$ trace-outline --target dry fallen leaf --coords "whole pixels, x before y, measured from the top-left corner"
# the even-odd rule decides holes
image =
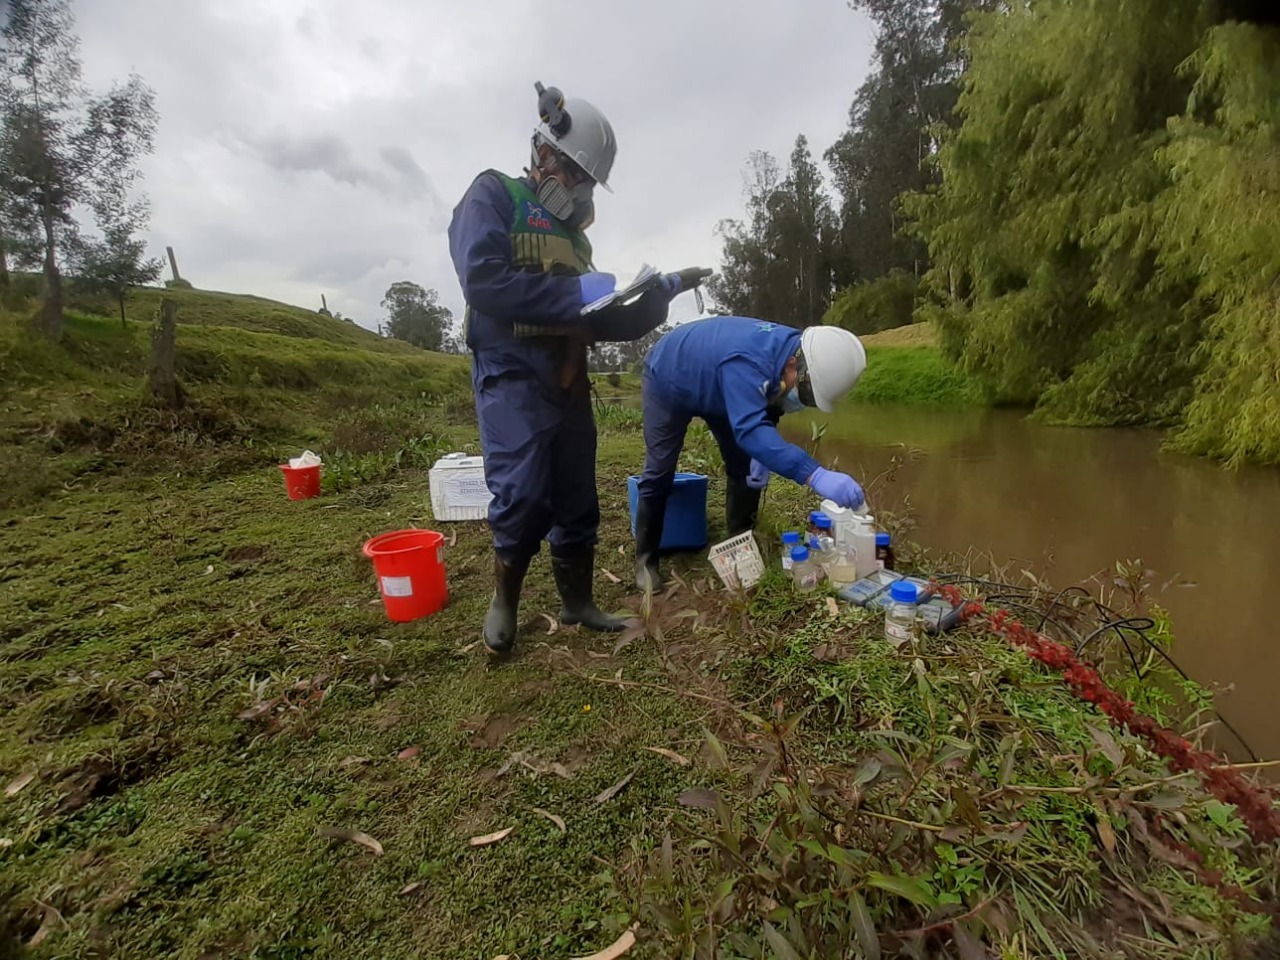
[[[691,766],[691,761],[679,754],[671,750],[665,748],[651,747],[646,747],[645,749],[668,759],[682,767],[687,767]]]
[[[415,882],[407,885],[400,890],[398,896],[407,896],[415,892],[424,885],[420,882]]]
[[[566,833],[567,829],[565,821],[561,818],[541,808],[532,808],[534,812],[546,818],[555,824],[559,828],[562,833]]]
[[[618,577],[609,570],[605,568],[602,568],[602,572],[611,583],[618,584],[622,582],[620,577]]]
[[[1117,846],[1117,839],[1110,818],[1104,810],[1096,808],[1096,828],[1100,841],[1108,853],[1115,853]]]
[[[719,804],[720,798],[715,791],[704,788],[691,788],[680,794],[676,801],[681,805],[704,810],[716,810]]]
[[[205,567],[204,575],[208,575],[213,573],[214,569],[213,565],[209,565]]]
[[[835,598],[829,596],[826,598],[826,602],[829,618],[837,618],[839,614],[839,608]]]
[[[397,758],[401,760],[413,759],[419,755],[421,748],[417,746],[411,746],[404,749],[398,753]]]
[[[586,957],[573,958],[575,960],[615,960],[629,952],[636,943],[636,938],[632,930],[628,930],[611,946],[599,952]]]
[[[10,838],[0,838],[0,850],[7,849],[14,845],[14,841]]]
[[[259,719],[272,711],[277,703],[274,699],[267,701],[259,701],[236,715],[236,719],[250,721]]]
[[[29,772],[29,773],[21,775],[16,778],[7,785],[4,792],[6,797],[10,797],[15,795],[29,785],[35,778],[35,772]]]
[[[642,766],[638,764],[623,779],[594,798],[593,802],[598,805],[603,804],[611,800],[619,794],[630,782]]]
[[[370,850],[376,855],[381,856],[384,852],[382,845],[375,839],[364,833],[346,828],[330,827],[321,827],[319,831],[321,835],[333,839],[338,839],[353,842],[363,846]]]
[[[484,836],[474,837],[469,840],[469,845],[473,847],[482,847],[491,845],[499,842],[511,834],[516,828],[512,827]]]
[[[541,616],[548,624],[547,635],[555,634],[558,630],[560,625],[558,621],[544,612]]]
[[[26,945],[28,949],[33,949],[41,944],[47,937],[52,930],[59,915],[57,910],[50,906],[36,901],[44,909],[44,916],[40,927],[34,935],[28,940]]]
[[[459,648],[458,652],[465,655],[469,653],[479,645],[481,641],[475,641],[463,647]]]
[[[349,756],[340,761],[338,765],[340,769],[345,769],[352,766],[362,765],[370,762],[370,758],[362,756]]]

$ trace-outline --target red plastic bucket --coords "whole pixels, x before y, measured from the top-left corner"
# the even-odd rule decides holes
[[[280,468],[283,472],[286,490],[291,500],[300,500],[315,497],[320,493],[321,485],[321,465],[317,465],[295,468],[283,463]]]
[[[391,621],[406,622],[431,615],[442,609],[448,597],[443,550],[444,534],[429,530],[403,530],[381,534],[364,543],[363,553],[372,560],[387,615]]]

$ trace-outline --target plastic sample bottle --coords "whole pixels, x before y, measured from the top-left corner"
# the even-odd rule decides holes
[[[782,569],[789,571],[792,569],[792,563],[791,552],[793,548],[801,545],[801,540],[800,533],[796,531],[787,531],[782,534]]]
[[[916,585],[907,581],[897,581],[890,586],[890,599],[885,612],[885,636],[887,641],[896,647],[900,647],[908,643],[916,643],[918,636],[917,620],[918,598]]]
[[[856,561],[857,574],[860,579],[869,576],[878,569],[876,558],[876,532],[871,517],[858,517],[853,537],[853,545],[856,552]]]
[[[856,515],[854,511],[841,507],[831,500],[822,500],[822,512],[832,520],[832,535],[838,547],[852,545],[852,539],[856,523]]]
[[[875,537],[877,566],[881,569],[894,570],[895,559],[891,543],[891,536],[886,532],[878,532]]]
[[[858,578],[856,559],[856,551],[853,545],[842,545],[837,543],[834,549],[833,559],[826,566],[828,578],[833,586],[840,587],[855,582]]]
[[[803,592],[810,592],[818,587],[821,577],[821,568],[811,560],[808,548],[801,546],[796,546],[791,550],[792,568],[792,573],[796,588]]]

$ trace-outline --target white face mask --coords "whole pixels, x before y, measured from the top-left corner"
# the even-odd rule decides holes
[[[804,409],[804,405],[799,397],[797,388],[793,388],[780,396],[776,402],[780,405],[783,413],[797,412]]]

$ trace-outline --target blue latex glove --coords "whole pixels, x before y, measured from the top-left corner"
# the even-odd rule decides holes
[[[595,272],[584,274],[578,277],[581,291],[581,298],[584,306],[612,293],[616,287],[616,276],[609,273]]]
[[[808,479],[807,485],[818,494],[842,507],[855,510],[861,507],[865,499],[863,490],[853,478],[845,474],[819,467]]]
[[[762,490],[768,485],[770,477],[770,471],[763,465],[754,459],[752,459],[746,480],[746,484],[750,489]]]
[[[657,288],[664,298],[669,301],[681,292],[682,288],[682,281],[678,274],[672,273],[661,275]]]

